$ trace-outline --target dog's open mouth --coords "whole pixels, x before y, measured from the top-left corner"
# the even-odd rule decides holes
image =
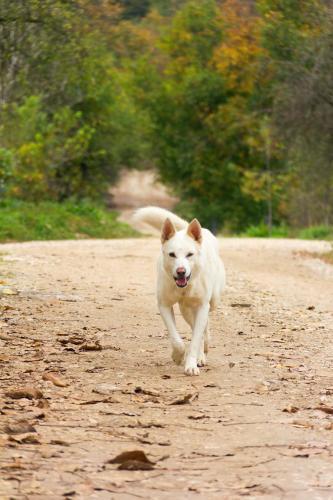
[[[187,286],[188,282],[190,279],[191,275],[187,276],[181,277],[176,277],[174,278],[177,286],[182,288]]]

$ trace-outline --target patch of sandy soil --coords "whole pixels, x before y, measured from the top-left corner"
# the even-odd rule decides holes
[[[151,204],[168,209],[172,209],[177,201],[177,198],[171,195],[168,191],[166,187],[157,180],[155,172],[148,170],[143,171],[131,170],[130,171],[124,170],[121,175],[117,184],[110,188],[110,194],[112,197],[112,205],[120,209],[133,209],[141,207],[147,204]]]
[[[308,265],[298,251],[325,251],[325,243],[277,240],[224,239],[221,243],[229,281],[221,306],[212,316],[212,341],[208,366],[202,369],[199,377],[187,377],[171,360],[168,339],[155,303],[155,263],[159,250],[158,238],[135,240],[46,242],[2,245],[0,320],[1,420],[0,499],[193,499],[237,499],[247,497],[262,499],[333,499],[333,380],[332,376],[333,276]],[[139,454],[110,463],[119,453],[141,449],[152,463],[144,462]],[[177,313],[176,319],[184,336],[189,337],[188,329]]]
[[[134,210],[147,205],[152,205],[172,210],[177,203],[178,199],[170,193],[166,187],[157,180],[156,173],[152,170],[139,171],[135,170],[125,170],[122,173],[118,182],[110,188],[109,193],[111,197],[111,206],[120,212],[120,220],[133,226],[132,218]],[[137,223],[135,228],[147,235],[158,235],[158,231],[151,227],[143,223]]]

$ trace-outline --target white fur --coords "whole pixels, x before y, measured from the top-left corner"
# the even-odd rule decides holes
[[[172,359],[179,365],[185,356],[185,375],[199,375],[199,366],[205,365],[209,339],[208,320],[209,311],[215,309],[220,301],[222,291],[225,285],[225,275],[224,266],[219,256],[219,248],[218,241],[212,233],[206,229],[201,230],[202,239],[197,241],[191,232],[191,227],[194,221],[190,224],[168,211],[157,207],[145,207],[137,211],[135,215],[136,219],[161,229],[167,217],[178,230],[162,243],[162,251],[158,261],[157,288],[157,299],[160,312],[168,331],[172,347]],[[177,303],[184,318],[192,329],[192,338],[186,357],[184,343],[176,328],[173,306]],[[185,269],[186,278],[190,276],[187,286],[180,288],[176,285],[177,271],[180,267]],[[169,256],[170,253],[176,257]]]

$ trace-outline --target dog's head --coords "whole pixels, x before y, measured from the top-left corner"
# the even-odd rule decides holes
[[[202,229],[200,224],[196,218],[188,225],[187,229],[176,232],[176,230],[170,219],[167,218],[164,223],[161,236],[163,256],[163,263],[165,271],[173,278],[177,287],[183,288],[187,286],[191,276],[195,274],[198,268],[200,261],[202,234]]]

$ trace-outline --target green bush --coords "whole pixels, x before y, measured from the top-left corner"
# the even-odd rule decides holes
[[[283,238],[288,237],[290,236],[288,228],[285,226],[273,226],[271,233],[272,234],[269,234],[269,230],[267,225],[262,223],[258,225],[253,225],[248,228],[243,235],[245,236],[252,237],[279,237]]]
[[[76,203],[68,201],[64,203],[46,202],[36,203],[11,200],[0,203],[0,242],[19,241],[42,240],[73,239],[90,237],[95,238],[113,238],[134,237],[139,235],[130,226],[117,220],[118,213],[109,211],[103,207],[87,202]]]
[[[329,239],[333,238],[333,227],[324,225],[319,225],[317,226],[311,226],[300,231],[298,236],[302,239]]]

